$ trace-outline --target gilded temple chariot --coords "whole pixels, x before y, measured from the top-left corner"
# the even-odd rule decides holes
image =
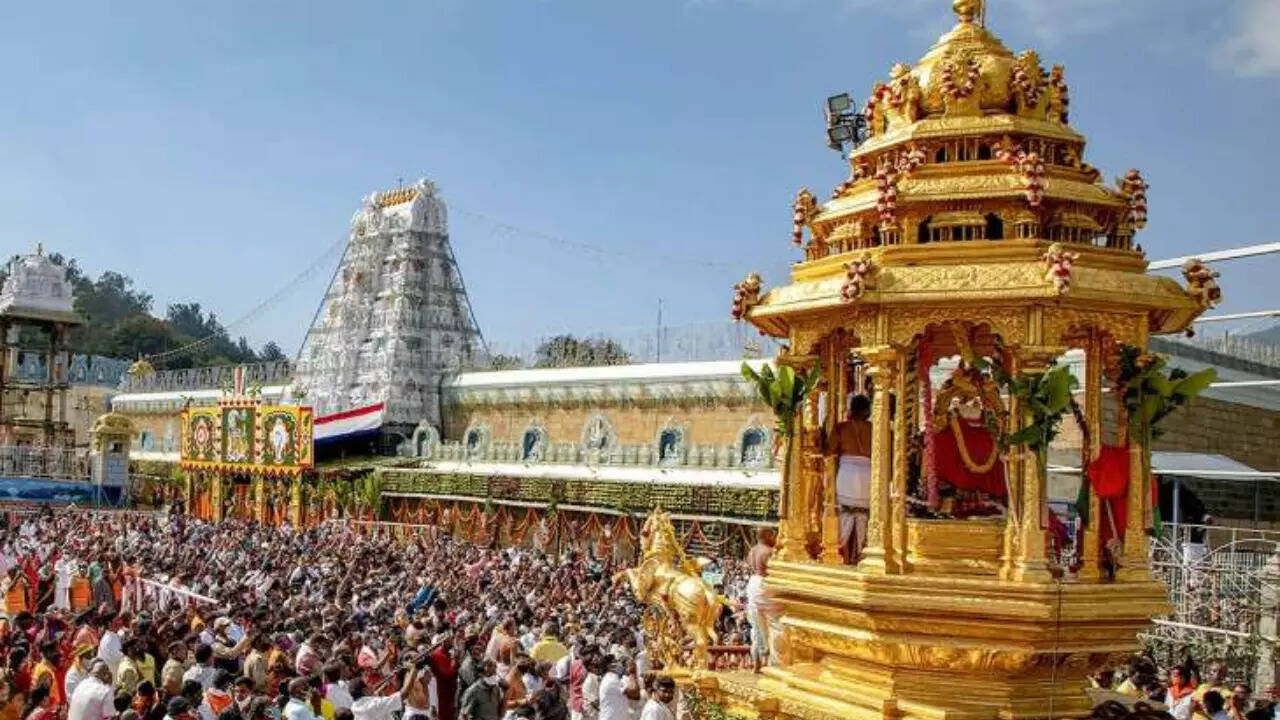
[[[895,65],[886,82],[875,84],[863,111],[868,137],[849,154],[850,175],[824,204],[803,189],[794,204],[795,239],[804,251],[787,284],[764,291],[755,275],[734,289],[734,314],[788,344],[778,361],[823,377],[800,413],[783,479],[779,543],[765,584],[778,603],[776,661],[759,675],[704,672],[696,677],[698,699],[748,718],[1022,718],[1087,716],[1091,708],[1084,681],[1093,668],[1122,661],[1138,648],[1136,634],[1167,609],[1166,591],[1149,573],[1147,531],[1153,525],[1149,449],[1142,434],[1128,431],[1122,394],[1103,391],[1122,384],[1154,334],[1181,332],[1219,297],[1216,284],[1198,264],[1184,272],[1190,286],[1147,273],[1145,255],[1133,238],[1147,224],[1146,183],[1135,169],[1110,185],[1084,160],[1085,138],[1068,124],[1068,91],[1063,67],[1045,68],[1034,50],[1014,54],[984,27],[979,0],[955,0],[957,23],[913,66]],[[1078,424],[1084,439],[1080,466],[1092,470],[1105,454],[1124,501],[1120,518],[1094,492],[1073,562],[1055,552],[1055,519],[1046,505],[1047,443],[1061,422]],[[823,442],[845,420],[852,394],[870,395],[871,451],[865,546],[856,565],[844,564],[836,467]],[[1085,356],[1079,389],[1057,361],[1072,350]],[[1118,403],[1116,427],[1103,423],[1103,402]]]

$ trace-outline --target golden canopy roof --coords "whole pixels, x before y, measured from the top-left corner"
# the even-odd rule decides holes
[[[855,302],[872,305],[998,300],[1085,303],[1149,315],[1151,332],[1182,331],[1215,294],[1193,284],[1190,293],[1170,278],[1146,275],[1146,256],[1132,240],[1147,221],[1147,185],[1136,169],[1107,184],[1098,170],[1084,162],[1085,138],[1068,124],[1068,90],[1062,65],[1046,69],[1035,51],[1012,52],[984,26],[981,0],[954,0],[957,21],[914,66],[894,64],[886,80],[874,83],[861,115],[868,134],[848,155],[850,175],[823,204],[808,189],[799,190],[793,210],[793,240],[804,247],[805,259],[793,267],[791,284],[759,297],[758,280],[736,287],[734,317],[746,318],[771,335],[786,336],[794,315]],[[1212,281],[1201,264],[1188,275]],[[938,266],[952,266],[953,272],[940,274]]]

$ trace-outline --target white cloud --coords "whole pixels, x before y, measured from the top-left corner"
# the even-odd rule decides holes
[[[1244,76],[1254,77],[1280,74],[1280,3],[1276,0],[1243,0],[1232,30],[1228,36],[1216,49],[1213,60],[1219,68]]]

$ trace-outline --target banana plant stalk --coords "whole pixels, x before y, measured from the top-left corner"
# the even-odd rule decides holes
[[[807,371],[798,373],[789,366],[780,364],[776,373],[770,364],[764,364],[758,373],[745,361],[741,367],[741,374],[755,386],[758,396],[774,412],[776,435],[784,441],[784,460],[782,468],[782,489],[779,513],[784,520],[789,514],[789,477],[793,452],[796,421],[800,409],[808,396],[816,386],[821,376],[820,364],[816,363]]]
[[[1189,373],[1181,368],[1166,369],[1167,359],[1161,356],[1142,352],[1138,347],[1121,346],[1119,353],[1119,373],[1117,382],[1128,416],[1128,431],[1130,439],[1142,442],[1145,450],[1141,455],[1143,478],[1151,474],[1150,451],[1153,443],[1164,431],[1158,426],[1165,418],[1200,394],[1216,380],[1216,369],[1207,368],[1195,373]]]

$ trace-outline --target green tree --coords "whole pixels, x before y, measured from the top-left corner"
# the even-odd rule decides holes
[[[534,368],[618,365],[631,363],[631,357],[620,344],[611,339],[580,339],[570,334],[565,334],[550,338],[542,343],[535,352]]]
[[[260,360],[264,362],[276,362],[288,359],[276,342],[270,341],[264,345],[259,353]]]
[[[129,318],[120,323],[113,331],[105,344],[98,353],[115,357],[130,358],[159,353],[176,347],[175,339],[168,325],[163,321],[149,315],[141,314]]]
[[[487,369],[496,371],[520,369],[524,367],[524,360],[518,356],[514,356],[501,354],[497,354],[490,357]]]

